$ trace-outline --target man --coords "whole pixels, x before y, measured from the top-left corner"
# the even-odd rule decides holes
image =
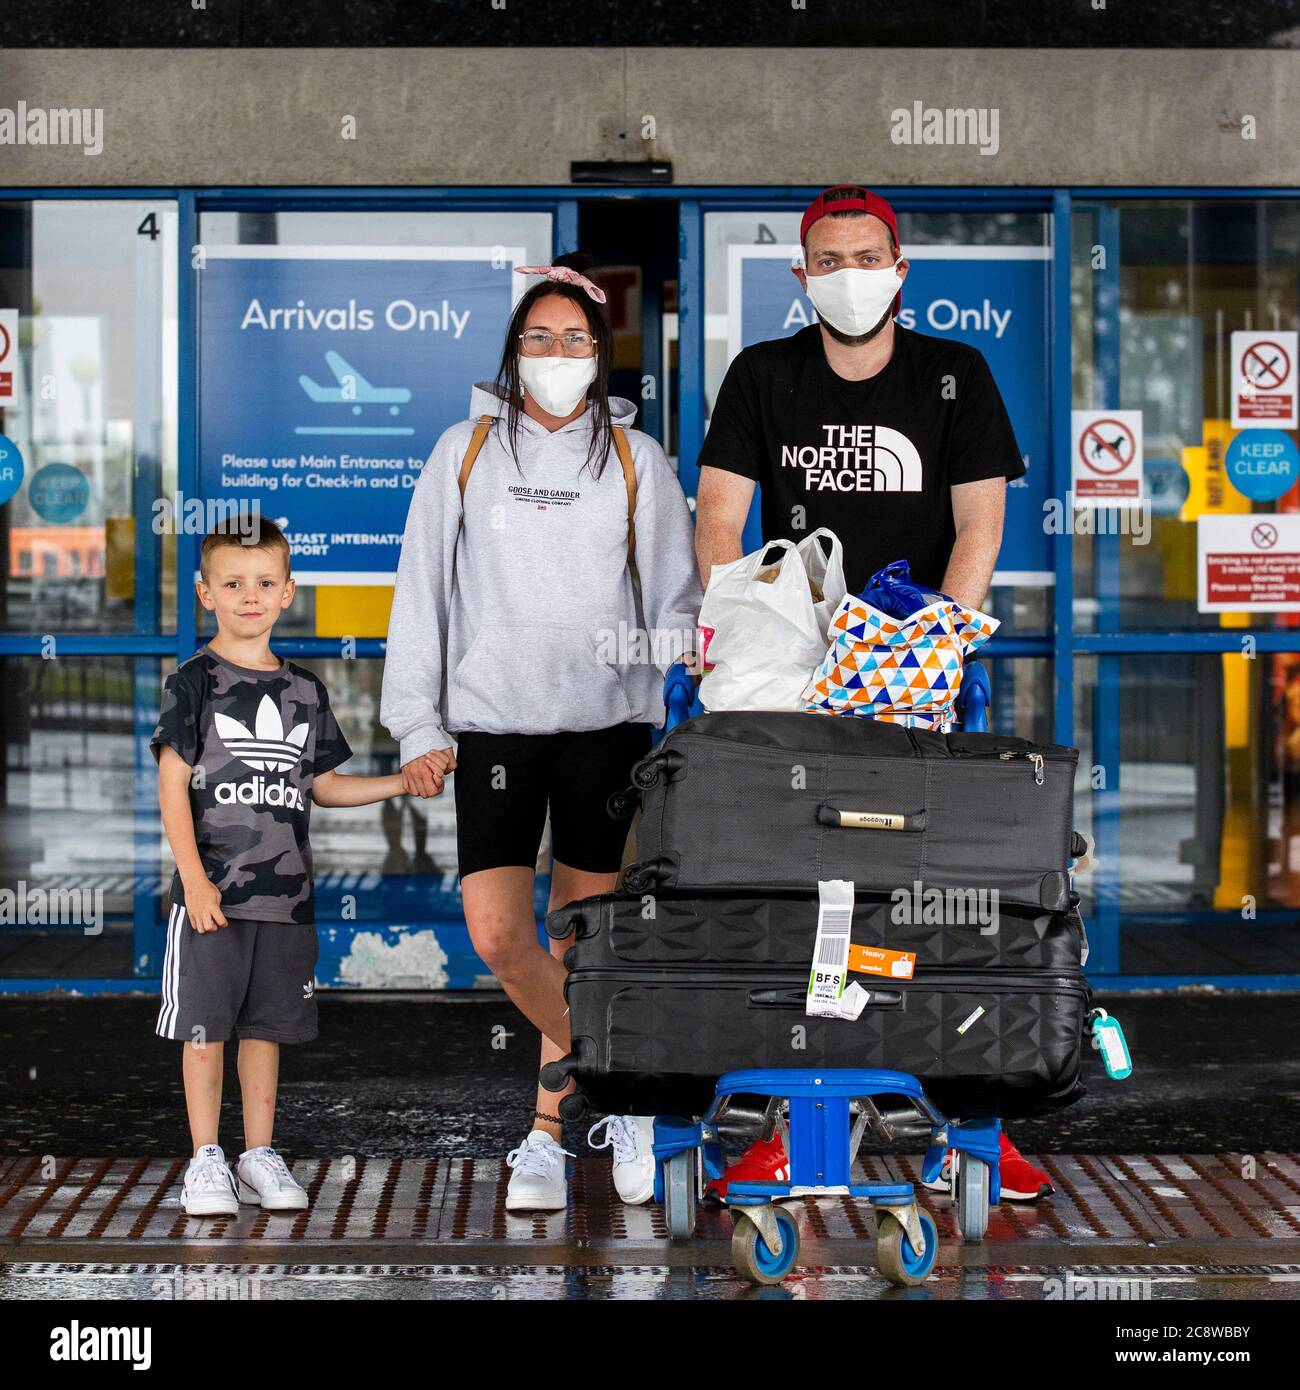
[[[905,557],[916,582],[979,609],[985,600],[1001,541],[1007,481],[1026,472],[1002,398],[980,351],[959,342],[917,333],[895,322],[909,265],[901,254],[896,217],[888,201],[860,187],[835,187],[816,197],[803,214],[800,232],[804,266],[792,269],[821,320],[792,336],[747,347],[733,360],[722,385],[699,461],[696,548],[701,577],[706,586],[712,567],[738,559],[755,484],[761,485],[762,537],[796,539],[824,525],[841,537],[849,592],[859,592],[876,569]],[[1000,1171],[1003,1199],[1032,1201],[1053,1191],[1047,1174],[1029,1164],[1004,1137]],[[779,1138],[755,1146],[727,1173],[727,1180],[771,1180],[788,1162]]]

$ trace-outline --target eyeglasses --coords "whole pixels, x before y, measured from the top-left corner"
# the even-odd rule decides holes
[[[554,345],[558,341],[565,356],[581,358],[594,355],[597,341],[588,332],[573,330],[557,335],[546,329],[531,329],[518,334],[523,354],[529,356],[544,356],[550,353]]]

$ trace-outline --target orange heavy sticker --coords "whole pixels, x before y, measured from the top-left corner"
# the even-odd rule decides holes
[[[894,978],[908,979],[912,978],[916,957],[915,953],[866,947],[854,944],[850,946],[848,967],[851,972]]]

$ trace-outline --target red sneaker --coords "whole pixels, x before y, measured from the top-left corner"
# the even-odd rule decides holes
[[[710,1180],[706,1188],[706,1196],[721,1201],[725,1199],[730,1181],[786,1183],[790,1180],[789,1162],[779,1133],[769,1141],[756,1140],[737,1161],[727,1168],[722,1178]]]
[[[1024,1158],[1003,1131],[1000,1136],[1000,1151],[999,1170],[1002,1200],[1031,1202],[1053,1194],[1054,1188],[1047,1174]]]

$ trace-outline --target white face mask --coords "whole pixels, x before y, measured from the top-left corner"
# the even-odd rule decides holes
[[[559,356],[531,357],[520,355],[518,361],[520,378],[526,390],[543,410],[554,416],[562,418],[571,414],[585,398],[587,390],[597,374],[597,358],[570,358]]]
[[[849,267],[823,275],[807,275],[807,294],[821,318],[832,327],[849,336],[860,336],[870,331],[879,323],[901,287],[902,280],[894,266],[870,269]]]

